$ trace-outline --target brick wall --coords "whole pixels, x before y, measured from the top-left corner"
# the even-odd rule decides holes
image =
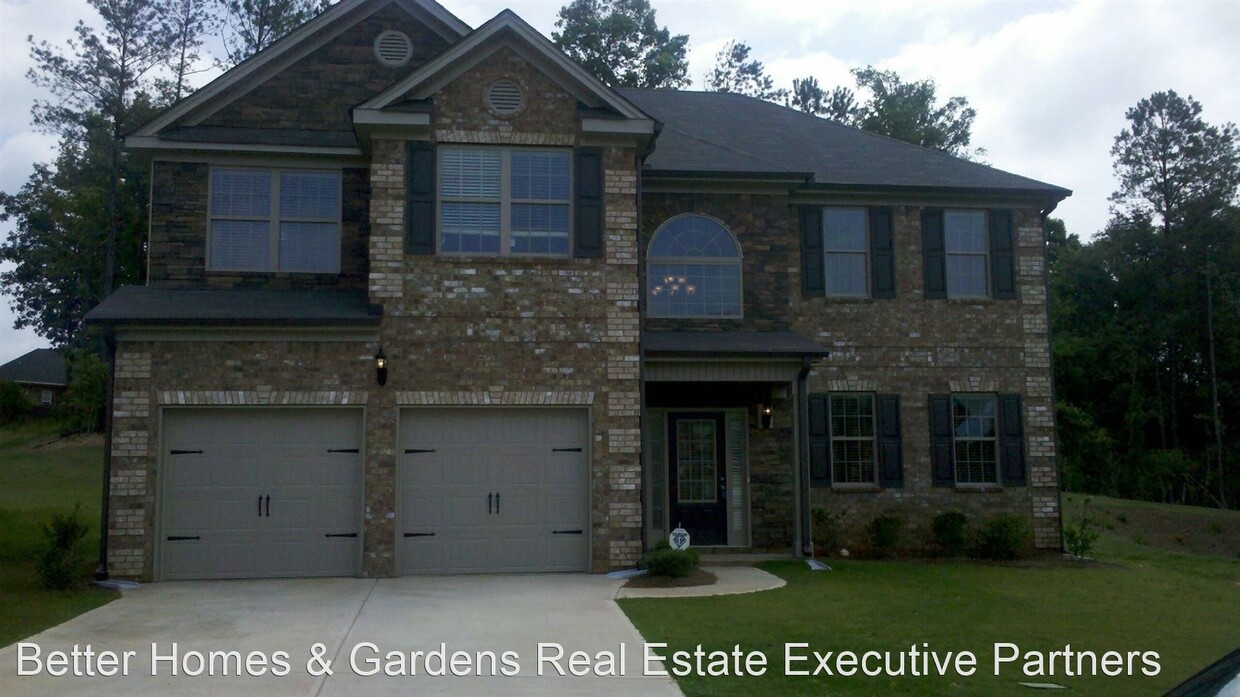
[[[864,300],[801,297],[799,236],[794,212],[784,197],[660,193],[643,196],[642,250],[660,224],[678,213],[695,212],[717,217],[735,233],[742,246],[744,278],[744,318],[737,320],[645,320],[649,329],[791,329],[814,339],[833,352],[809,374],[810,391],[868,391],[900,394],[905,482],[903,489],[863,492],[814,488],[811,503],[843,514],[844,544],[857,544],[867,521],[882,513],[897,512],[909,521],[905,542],[918,546],[929,537],[929,520],[941,510],[960,509],[980,520],[999,513],[1017,513],[1027,520],[1037,547],[1059,548],[1060,533],[1042,231],[1035,210],[1016,210],[1018,300],[924,300],[919,207],[895,207],[896,299]],[[931,487],[927,395],[954,391],[1021,393],[1029,486],[982,492]],[[761,498],[791,487],[792,468],[771,468],[780,459],[761,438],[751,441],[755,546],[765,519]]]

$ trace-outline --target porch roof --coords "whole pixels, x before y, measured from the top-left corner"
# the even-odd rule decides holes
[[[829,350],[806,336],[792,331],[734,331],[643,331],[642,336],[642,351],[646,357],[689,357],[693,358],[716,357],[783,358],[821,358],[829,355]]]
[[[365,293],[334,291],[275,291],[240,289],[178,289],[144,286],[126,286],[119,289],[88,313],[86,322],[108,325],[252,326],[378,326],[382,316],[381,308],[370,304]]]

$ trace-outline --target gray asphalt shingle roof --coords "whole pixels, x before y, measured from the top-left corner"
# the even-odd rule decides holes
[[[67,372],[63,358],[59,351],[47,348],[33,350],[11,361],[0,366],[0,381],[9,381],[47,385],[67,385]]]
[[[921,189],[994,190],[1045,195],[1060,199],[1072,193],[1063,188],[878,135],[747,96],[725,93],[619,88],[618,92],[664,126],[646,163],[648,173],[722,174],[737,172],[813,176],[813,184],[849,187],[903,187]]]
[[[378,326],[382,315],[381,308],[370,304],[365,293],[317,291],[217,290],[179,289],[141,286],[126,286],[119,289],[88,313],[86,317],[87,322],[100,324],[226,326]]]

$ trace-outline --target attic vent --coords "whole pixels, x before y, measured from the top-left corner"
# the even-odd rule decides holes
[[[376,57],[380,63],[388,67],[400,67],[408,63],[412,55],[413,47],[410,37],[401,31],[389,30],[381,33],[374,42],[374,50]]]
[[[486,95],[487,107],[495,114],[499,116],[512,116],[521,110],[523,106],[523,92],[520,86],[511,80],[501,79],[491,84]]]

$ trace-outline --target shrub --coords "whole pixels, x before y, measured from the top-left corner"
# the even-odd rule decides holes
[[[1024,522],[1016,515],[1000,515],[988,521],[979,529],[973,551],[973,556],[989,560],[1009,560],[1018,558],[1025,547],[1027,534]]]
[[[867,526],[867,538],[872,551],[879,556],[889,555],[899,543],[904,524],[903,518],[888,514],[875,517]]]
[[[37,566],[40,583],[45,588],[56,590],[66,590],[77,586],[87,575],[83,557],[81,543],[88,532],[88,526],[80,517],[80,504],[76,504],[72,514],[54,514],[49,525],[42,526],[46,539],[47,545]]]
[[[815,507],[811,510],[812,524],[812,540],[815,546],[816,553],[831,554],[839,549],[840,531],[840,521],[843,516],[843,512],[832,513],[824,507]]]
[[[643,557],[639,566],[647,570],[648,574],[652,576],[675,578],[685,577],[691,574],[697,566],[699,561],[697,553],[692,550],[674,550],[665,542],[660,542],[655,549],[649,552]]]
[[[948,555],[957,556],[964,554],[968,551],[970,521],[967,515],[959,511],[946,511],[935,516],[932,522],[932,529],[934,540]]]
[[[65,431],[73,432],[102,431],[104,423],[104,407],[106,400],[107,365],[93,352],[83,350],[72,353],[68,359],[69,385],[55,412]]]
[[[9,381],[0,381],[0,424],[19,423],[30,417],[34,410],[34,406],[25,393],[16,383]]]
[[[1094,545],[1100,534],[1095,521],[1089,517],[1088,508],[1093,498],[1087,497],[1083,503],[1080,516],[1078,520],[1065,526],[1063,534],[1065,550],[1073,556],[1083,558],[1089,556],[1092,552]]]

